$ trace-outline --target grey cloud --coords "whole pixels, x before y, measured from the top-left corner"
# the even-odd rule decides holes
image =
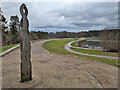
[[[114,21],[115,25],[117,21],[117,12],[118,14],[117,5],[118,7],[117,3],[109,2],[110,3],[106,2],[108,3],[88,3],[84,4],[83,2],[84,5],[81,4],[83,3],[76,4],[75,3],[76,7],[75,6],[70,10],[68,10],[68,7],[58,11],[58,15],[61,16],[65,16],[65,18],[71,18],[78,21],[78,20],[80,21],[84,20],[91,21],[96,23],[100,23],[100,20],[99,22],[95,22],[96,20],[104,17],[105,18],[109,21],[113,21],[112,22]]]
[[[117,5],[118,7],[117,1],[116,3],[112,2],[88,2],[84,3],[82,2],[74,3],[68,4],[70,3],[53,3],[49,2],[45,3],[46,2],[33,3],[27,2],[26,4],[29,10],[29,16],[28,16],[30,23],[30,29],[33,30],[34,30],[57,31],[65,30],[69,31],[73,31],[88,30],[92,28],[93,29],[102,29],[106,26],[113,26],[117,25],[118,9]],[[19,7],[22,3],[21,2],[11,3],[7,2],[9,3],[3,3],[3,9],[4,13],[3,13],[9,20],[8,16],[9,17],[16,14],[20,17],[21,17],[19,11]],[[50,30],[47,30],[48,29]]]
[[[37,28],[64,28],[67,29],[65,28],[69,29],[68,28],[72,29],[73,27],[61,26],[43,26],[41,27],[34,27]]]

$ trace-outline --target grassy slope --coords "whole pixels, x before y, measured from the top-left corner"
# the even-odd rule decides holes
[[[70,54],[70,52],[64,49],[64,45],[69,42],[75,40],[73,39],[62,39],[60,40],[54,40],[46,42],[43,44],[43,47],[49,51],[49,52],[63,54]]]
[[[1,47],[0,48],[0,52],[4,52],[6,50],[18,45],[19,43],[18,44],[14,44]]]
[[[109,56],[118,57],[118,53],[114,52],[104,52],[100,50],[87,49],[75,48],[73,48],[71,47],[72,50],[84,53],[98,55]]]
[[[75,39],[62,39],[60,40],[54,40],[46,42],[43,44],[43,47],[49,51],[49,52],[61,54],[68,54],[75,55],[87,58],[94,60],[96,60],[104,62],[108,64],[109,64],[113,65],[118,66],[118,60],[112,59],[101,58],[92,56],[89,56],[77,54],[70,52],[64,49],[64,45],[69,42]]]

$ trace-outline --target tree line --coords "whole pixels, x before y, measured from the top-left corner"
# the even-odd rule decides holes
[[[13,44],[20,43],[20,31],[19,33],[20,29],[20,24],[19,19],[17,15],[16,16],[12,16],[10,17],[10,21],[9,25],[7,25],[7,21],[4,15],[0,14],[0,36],[2,36],[2,46]],[[44,32],[38,31],[39,32],[33,31],[32,30],[29,34],[30,40],[35,40],[48,38],[48,32]]]
[[[87,37],[85,38],[94,37],[100,37],[102,31],[100,30],[92,30],[88,31],[76,32],[70,32],[64,31],[53,33],[54,32],[49,33],[49,36],[53,38],[76,38]]]
[[[42,39],[57,38],[80,38],[84,37],[88,38],[93,37],[103,37],[102,39],[106,38],[104,37],[107,36],[105,37],[109,36],[108,33],[109,32],[102,32],[105,30],[88,30],[90,31],[74,32],[69,32],[65,31],[57,32],[49,32],[51,33],[40,31],[30,31],[29,34],[30,40],[37,40]],[[20,41],[20,34],[19,36],[20,32],[19,32],[20,30],[20,25],[19,18],[16,14],[16,16],[11,16],[10,19],[9,26],[7,21],[5,17],[5,16],[0,13],[0,32],[2,33],[0,33],[2,37],[2,46],[13,44],[19,43]],[[111,34],[112,36],[113,37],[118,33],[116,32],[115,31],[113,36],[112,34]],[[0,11],[1,13],[1,8]],[[106,45],[108,44],[103,44]],[[114,29],[112,30],[114,31]],[[111,32],[112,33],[114,32]]]
[[[4,15],[0,14],[1,16],[0,20],[2,24],[1,26],[2,28],[1,27],[2,37],[2,44],[3,46],[13,44],[19,43],[20,41],[20,35],[18,34],[20,34],[19,30],[20,32],[20,25],[19,18],[16,14],[16,16],[11,16],[10,19],[9,25],[7,25],[7,21]],[[101,32],[102,31],[94,30],[92,31],[90,31],[86,32],[88,31],[80,32],[69,32],[65,31],[57,32],[56,33],[52,32],[48,33],[49,32],[35,31],[30,31],[29,36],[31,41],[32,40],[44,39],[53,38],[73,38],[88,37],[94,37],[92,36],[96,37],[100,37],[99,36]]]
[[[120,51],[120,45],[119,47],[120,41],[120,29],[116,29],[108,30],[106,29],[102,31],[101,36],[101,41],[102,39],[101,46],[103,47],[103,51],[109,51],[113,52],[118,51],[116,52]]]

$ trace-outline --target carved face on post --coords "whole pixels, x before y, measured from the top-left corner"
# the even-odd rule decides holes
[[[31,48],[29,36],[29,29],[28,31],[29,23],[27,18],[28,12],[28,10],[25,4],[22,4],[20,8],[20,12],[22,17],[20,24],[21,28],[20,33],[21,40],[20,43],[21,57],[21,82],[28,81],[28,80],[32,80],[32,67],[30,59],[31,59]]]

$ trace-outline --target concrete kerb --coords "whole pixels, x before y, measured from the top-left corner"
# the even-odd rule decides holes
[[[13,51],[19,48],[21,46],[19,45],[16,46],[11,48],[5,51],[0,53],[0,57],[2,57],[6,55],[7,54],[8,54]],[[33,43],[38,41],[40,40],[34,40],[36,41],[31,41],[31,43]]]
[[[0,57],[2,57],[7,54],[20,47],[20,45],[18,45],[16,46],[11,48],[1,53],[0,52]]]
[[[16,46],[11,48],[5,51],[0,53],[0,57],[2,57],[6,55],[20,47],[20,45],[18,45]],[[32,43],[37,42],[43,40],[44,40],[46,39],[41,39],[41,40],[37,40],[29,41]],[[48,40],[45,41],[56,40],[58,39],[56,39],[52,39]],[[45,49],[48,53],[50,52]]]

